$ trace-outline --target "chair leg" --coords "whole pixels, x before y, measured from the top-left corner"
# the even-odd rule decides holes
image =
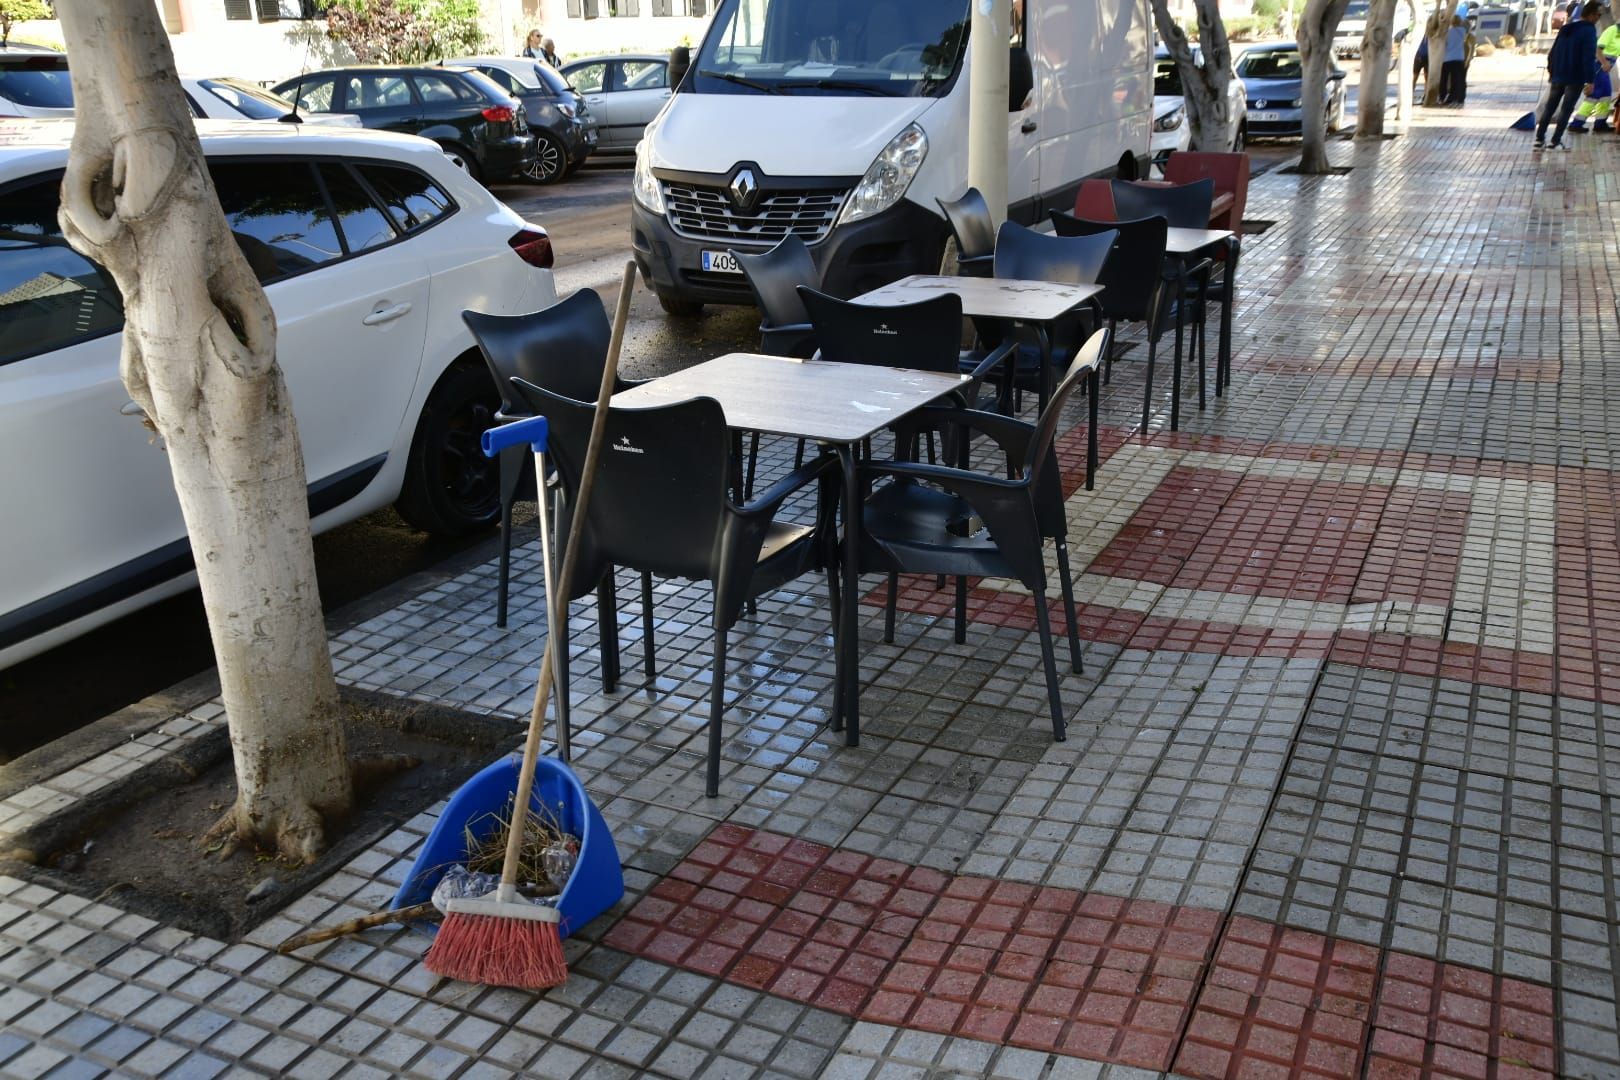
[[[1115,348],[1114,344],[1117,340],[1117,319],[1108,319],[1110,347],[1104,358],[1104,383],[1111,383],[1111,379]]]
[[[802,466],[806,449],[806,443],[804,439],[797,440],[795,455],[794,468],[796,469]]]
[[[708,753],[706,783],[706,795],[712,798],[718,795],[722,732],[721,725],[724,706],[724,688],[727,648],[727,629],[716,625],[715,636],[708,741]]]
[[[753,495],[760,438],[759,433],[755,431],[750,433],[750,437],[744,486],[744,501],[751,501]]]
[[[645,571],[642,573],[641,586],[642,615],[643,625],[644,672],[648,685],[654,684],[656,677],[656,655],[652,575]]]
[[[527,447],[517,446],[501,452],[497,458],[500,505],[500,530],[501,546],[499,559],[496,626],[503,629],[507,625],[512,537],[512,515],[516,492],[521,480]]]
[[[896,615],[898,574],[891,571],[888,576],[885,611],[884,642],[888,644],[893,644]]]
[[[1144,399],[1141,424],[1142,434],[1146,435],[1149,427],[1153,398],[1153,381],[1155,369],[1157,338],[1150,332],[1148,343],[1148,355],[1144,387]]]
[[[1197,340],[1198,355],[1199,407],[1201,411],[1205,409],[1207,403],[1206,380],[1207,351],[1206,347],[1207,335],[1207,302],[1209,279],[1208,270],[1200,277],[1198,307]]]
[[[619,673],[616,592],[614,571],[610,569],[597,588],[599,644],[601,659],[601,672],[603,693],[616,692]]]
[[[1066,539],[1059,538],[1056,547],[1065,612],[1072,670],[1076,674],[1083,674],[1083,661],[1078,633],[1076,607]]]
[[[1100,383],[1097,371],[1093,368],[1088,377],[1089,398],[1088,407],[1087,462],[1085,481],[1085,489],[1090,491],[1095,489],[1095,475],[1100,455],[1099,434]]]
[[[559,755],[566,763],[571,758],[571,721],[569,624],[570,604],[566,601],[559,601],[557,613],[557,626],[550,631],[556,636],[553,648],[554,680],[553,696],[556,702],[556,714],[558,722],[558,736],[557,743]]]
[[[957,644],[964,644],[966,639],[967,581],[965,577],[959,576],[955,578],[956,587],[955,606],[955,630],[954,639]]]
[[[838,640],[841,626],[841,571],[838,559],[830,555],[827,560],[827,586],[829,605],[830,625],[833,633],[835,659],[843,655]],[[844,688],[842,678],[844,673],[835,662],[834,707],[831,714],[830,729],[836,733],[845,730],[842,705]]]
[[[1043,586],[1034,590],[1034,600],[1042,651],[1042,656],[1048,691],[1054,740],[1060,742],[1066,741],[1066,728],[1060,695],[1047,600]]]

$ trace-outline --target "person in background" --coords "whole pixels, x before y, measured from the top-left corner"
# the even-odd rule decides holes
[[[527,34],[525,44],[519,55],[526,58],[543,59],[543,50],[541,32],[537,29],[531,29]]]
[[[1426,78],[1428,63],[1429,48],[1427,36],[1423,36],[1415,52],[1415,58],[1413,63],[1412,78],[1413,96],[1418,99],[1418,84],[1420,80]]]
[[[561,62],[556,50],[554,40],[546,37],[543,44],[542,58],[553,67],[560,67]]]
[[[1608,116],[1610,111],[1613,88],[1610,72],[1613,64],[1607,57],[1600,55],[1598,72],[1589,91],[1580,104],[1568,128],[1569,132],[1585,132],[1587,119],[1596,116],[1593,131],[1605,131],[1609,129]]]
[[[1602,6],[1599,0],[1588,0],[1581,10],[1581,18],[1566,23],[1555,38],[1548,60],[1549,95],[1536,131],[1534,150],[1545,148],[1546,129],[1556,115],[1557,121],[1551,146],[1555,149],[1568,150],[1562,139],[1570,117],[1583,90],[1589,94],[1598,69],[1596,23],[1601,16]]]
[[[1461,96],[1466,93],[1463,85],[1468,32],[1460,16],[1453,16],[1446,35],[1446,45],[1441,68],[1439,100],[1442,105],[1461,104]]]

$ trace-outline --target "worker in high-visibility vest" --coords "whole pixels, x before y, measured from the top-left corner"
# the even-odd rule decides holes
[[[1620,61],[1620,23],[1611,23],[1598,38],[1598,47],[1600,71],[1592,92],[1583,99],[1570,126],[1571,130],[1578,131],[1585,130],[1587,119],[1593,119],[1593,131],[1610,131],[1609,117],[1614,103],[1614,91],[1612,71],[1616,63]]]

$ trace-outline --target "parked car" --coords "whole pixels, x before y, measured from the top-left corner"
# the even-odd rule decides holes
[[[634,152],[647,126],[657,115],[673,93],[669,85],[667,56],[631,54],[583,58],[564,65],[561,72],[581,94],[598,121],[600,132],[599,153],[629,154]]]
[[[180,80],[194,116],[228,120],[259,120],[280,121],[292,112],[292,103],[251,82],[230,77],[202,77],[181,75]],[[300,114],[299,121],[358,128],[363,126],[358,115],[331,113],[327,114]]]
[[[60,52],[29,46],[12,44],[0,49],[0,117],[31,117],[42,118],[71,116],[73,107],[72,91],[66,56]]]
[[[455,168],[431,141],[325,126],[199,120],[199,135],[228,222],[275,309],[279,355],[300,431],[314,529],[323,530],[393,503],[410,523],[438,534],[458,534],[492,524],[500,511],[496,479],[476,446],[500,399],[461,314],[466,307],[515,315],[555,302],[549,239]],[[191,557],[167,462],[119,378],[122,302],[111,278],[64,243],[58,221],[59,189],[73,127],[71,120],[0,120],[0,455],[13,466],[0,473],[0,502],[11,508],[0,541],[0,668],[191,585]]]
[[[584,100],[558,71],[545,62],[521,57],[469,57],[443,61],[444,66],[478,71],[522,102],[528,126],[536,141],[535,159],[524,175],[533,182],[544,184],[557,181],[581,165],[598,145],[598,124]]]
[[[1154,121],[1150,147],[1154,161],[1162,160],[1163,156],[1174,150],[1188,148],[1190,141],[1190,128],[1187,119],[1180,71],[1167,49],[1161,46],[1155,53]],[[1234,73],[1230,75],[1227,90],[1229,125],[1224,145],[1233,150],[1241,150],[1247,136],[1245,82]],[[1201,68],[1206,63],[1201,50],[1195,43],[1192,47],[1194,63]]]
[[[1370,0],[1350,0],[1334,34],[1333,42],[1334,54],[1340,58],[1359,58],[1370,9]],[[1411,32],[1412,24],[1410,9],[1404,4],[1397,4],[1392,27],[1392,40],[1397,42]],[[1391,66],[1393,71],[1394,59],[1392,55]]]
[[[368,66],[325,70],[290,79],[272,88],[277,95],[297,102],[301,114],[351,113],[358,116],[365,127],[417,135],[436,141],[453,162],[476,179],[492,183],[524,175],[534,160],[534,144],[521,102],[478,71],[441,68]]]
[[[1245,51],[1238,60],[1235,71],[1245,84],[1247,133],[1249,138],[1301,136],[1303,132],[1302,61],[1297,44],[1289,42],[1254,46]],[[1335,133],[1343,124],[1346,98],[1345,75],[1330,59],[1327,75],[1320,93],[1324,94],[1326,131]]]

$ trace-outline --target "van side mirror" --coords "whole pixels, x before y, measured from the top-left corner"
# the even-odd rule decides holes
[[[1034,89],[1034,77],[1031,58],[1027,48],[1020,46],[1011,46],[1009,58],[1009,112],[1020,112],[1025,108]]]
[[[670,88],[677,90],[690,68],[690,51],[688,46],[676,46],[670,53],[668,68],[668,84]]]

